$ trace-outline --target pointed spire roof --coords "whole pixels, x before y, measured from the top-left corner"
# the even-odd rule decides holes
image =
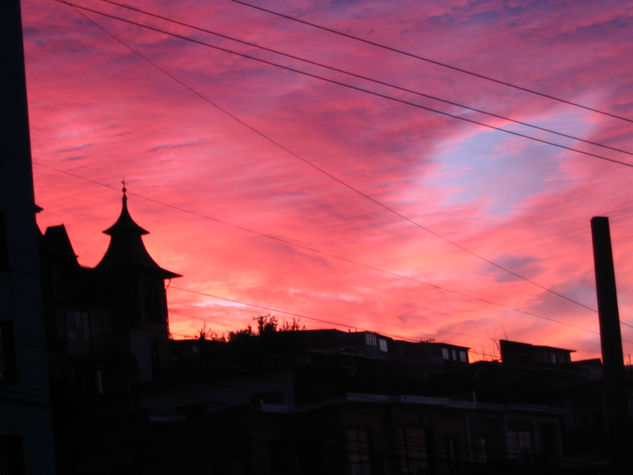
[[[103,232],[110,236],[110,242],[107,250],[101,261],[97,264],[96,269],[103,270],[125,270],[133,268],[141,268],[152,272],[165,280],[182,276],[162,268],[152,259],[145,247],[141,236],[150,233],[135,222],[130,215],[127,205],[127,189],[123,180],[122,210],[116,222]]]
[[[137,224],[131,217],[127,205],[127,189],[125,183],[125,179],[122,182],[123,185],[122,190],[123,194],[122,199],[122,209],[119,217],[115,223],[110,227],[102,232],[111,236],[125,233],[143,235],[149,234],[149,232]]]

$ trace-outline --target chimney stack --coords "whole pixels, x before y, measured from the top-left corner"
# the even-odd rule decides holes
[[[591,221],[598,306],[600,329],[602,357],[604,369],[605,399],[605,405],[611,449],[613,450],[613,461],[617,468],[624,468],[629,446],[628,425],[629,424],[622,345],[615,279],[609,224],[608,217],[593,217]]]

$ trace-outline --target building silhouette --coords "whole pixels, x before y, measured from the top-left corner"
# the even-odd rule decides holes
[[[34,201],[24,67],[24,60],[19,0],[10,0],[3,4],[0,33],[3,54],[2,97],[4,119],[0,128],[0,474],[55,474],[49,391],[47,355],[45,344],[39,273],[39,258],[35,217],[36,207]]]
[[[469,363],[468,348],[446,343],[399,341],[374,332],[277,328],[273,316],[258,316],[259,331],[235,332],[228,341],[189,340],[173,341],[169,336],[165,281],[180,276],[159,266],[146,250],[141,237],[148,233],[131,218],[124,184],[120,216],[105,232],[111,238],[106,252],[95,268],[80,266],[64,225],[49,227],[43,234],[36,229],[28,132],[19,2],[11,0],[4,12],[5,101],[10,119],[2,129],[0,164],[0,475],[49,474],[306,474],[377,475],[550,473],[571,474],[613,474],[605,420],[603,369],[600,360],[571,361],[572,350],[501,340],[501,361]],[[629,406],[632,400],[630,375],[627,384]],[[622,425],[630,434],[631,420]]]
[[[131,219],[127,204],[127,197],[124,189],[120,214],[115,223],[103,232],[110,236],[110,243],[101,261],[93,268],[86,268],[79,264],[64,226],[49,227],[40,237],[44,298],[50,350],[58,358],[75,358],[78,365],[85,365],[89,359],[92,369],[83,368],[81,372],[89,371],[93,376],[69,376],[68,385],[74,383],[93,385],[94,381],[99,382],[96,388],[101,393],[127,385],[148,382],[159,379],[162,372],[168,370],[168,328],[165,280],[180,276],[162,268],[151,258],[143,244],[142,236],[148,233]]]
[[[257,328],[233,332],[228,339],[170,340],[164,282],[180,276],[159,266],[145,249],[142,238],[147,232],[132,219],[124,187],[120,215],[105,232],[111,238],[102,260],[93,268],[80,266],[64,226],[52,226],[40,235],[41,270],[58,472],[64,474],[119,474],[130,473],[177,474],[403,474],[610,473],[603,403],[602,365],[599,360],[571,361],[572,350],[501,340],[501,361],[470,362],[467,348],[442,342],[414,342],[397,340],[372,331],[348,332],[333,329],[303,330],[297,325],[279,325],[274,316],[257,316]]]
[[[165,281],[180,276],[162,268],[151,258],[142,241],[142,236],[149,233],[133,221],[128,209],[126,191],[124,187],[120,215],[113,225],[104,231],[111,239],[102,260],[92,269],[79,264],[64,225],[48,227],[40,236],[41,269],[47,342],[53,398],[53,414],[60,473],[88,473],[84,466],[101,465],[102,473],[120,470],[130,461],[122,462],[107,452],[129,452],[124,443],[135,433],[136,425],[118,434],[111,427],[124,423],[115,419],[121,414],[133,419],[143,412],[141,386],[159,381],[169,370],[169,337]],[[105,435],[114,436],[113,446],[100,441]]]

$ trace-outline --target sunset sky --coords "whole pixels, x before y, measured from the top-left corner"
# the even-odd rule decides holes
[[[432,109],[633,165],[633,2],[629,1],[420,1],[248,0],[254,4],[374,42],[612,114],[603,114],[506,86],[293,21],[228,0],[138,1],[128,3],[165,17],[380,81],[374,83],[97,0],[75,0],[79,5],[158,28],[162,33],[84,11],[50,0],[22,0],[35,193],[40,228],[64,223],[82,265],[95,266],[105,251],[109,238],[102,233],[120,214],[122,178],[128,182],[130,213],[149,233],[144,243],[160,266],[185,276],[171,281],[168,293],[171,329],[176,339],[193,334],[204,325],[220,334],[249,325],[255,315],[273,313],[281,320],[298,314],[306,328],[368,329],[396,338],[433,339],[470,347],[472,360],[495,353],[498,338],[575,349],[574,359],[599,356],[598,322],[596,308],[590,228],[591,216],[610,217],[625,355],[633,354],[633,168],[426,110]],[[350,85],[346,87],[199,44],[206,43]],[[505,117],[493,117],[428,98],[433,96]],[[571,139],[515,123],[509,119],[567,134]]]

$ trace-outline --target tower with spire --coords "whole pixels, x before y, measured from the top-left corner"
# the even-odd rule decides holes
[[[112,305],[112,334],[124,337],[139,366],[139,375],[141,382],[155,379],[168,365],[167,347],[169,335],[165,281],[182,276],[159,266],[149,254],[141,237],[150,233],[135,222],[129,213],[126,182],[123,180],[121,213],[115,223],[103,232],[111,237],[105,255],[93,270],[100,284],[102,298]]]
[[[152,276],[160,280],[164,280],[182,276],[160,267],[150,256],[143,243],[142,236],[150,233],[135,222],[130,215],[127,204],[127,188],[123,180],[122,194],[122,209],[116,222],[102,233],[110,235],[110,241],[107,251],[96,267],[97,270],[127,273],[132,272],[141,272],[148,276]],[[150,314],[145,316],[152,321],[156,321],[156,316]]]
[[[79,263],[65,227],[61,225],[48,227],[45,233],[39,233],[40,273],[52,399],[55,403],[53,417],[58,454],[57,461],[60,473],[91,472],[95,466],[109,467],[113,452],[126,453],[129,427],[119,432],[113,430],[111,420],[99,423],[95,414],[130,413],[137,415],[144,411],[143,400],[144,383],[154,383],[166,379],[170,370],[170,349],[166,291],[166,282],[180,275],[163,268],[149,255],[142,238],[149,233],[135,222],[128,209],[127,187],[123,181],[121,211],[114,224],[103,232],[110,237],[107,249],[96,267],[85,267]],[[91,449],[81,451],[78,444]],[[86,442],[77,441],[80,433]],[[102,434],[107,433],[117,437],[107,437]]]

